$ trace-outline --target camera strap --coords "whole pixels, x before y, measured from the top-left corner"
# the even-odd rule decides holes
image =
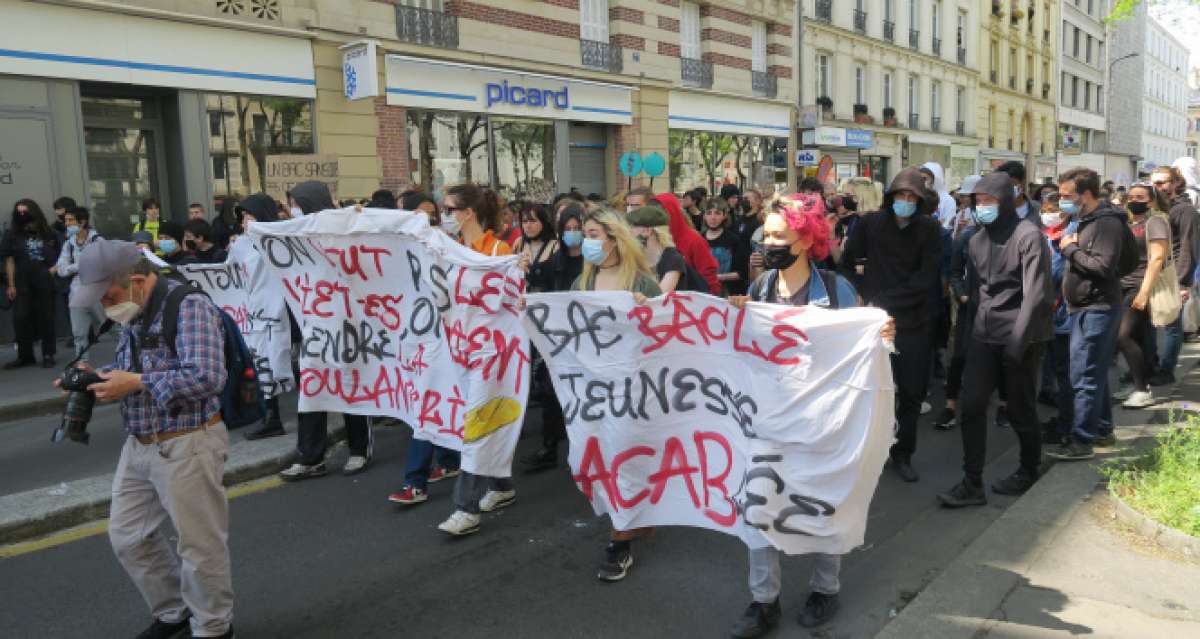
[[[149,299],[143,310],[138,330],[134,331],[130,338],[131,364],[131,371],[139,374],[143,372],[140,356],[140,351],[143,347],[148,348],[157,348],[160,337],[149,335],[149,329],[160,310],[164,300],[168,293],[166,281],[159,275]]]

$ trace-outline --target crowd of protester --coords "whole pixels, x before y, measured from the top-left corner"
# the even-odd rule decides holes
[[[988,503],[983,474],[989,424],[1015,433],[1020,451],[1018,468],[990,485],[994,494],[1020,495],[1037,481],[1044,457],[1083,461],[1113,441],[1112,401],[1131,409],[1148,408],[1160,399],[1155,389],[1173,382],[1182,343],[1196,336],[1197,208],[1200,186],[1194,161],[1184,157],[1173,166],[1156,168],[1144,182],[1117,188],[1090,169],[1072,169],[1045,183],[1028,183],[1024,164],[1009,161],[987,175],[966,177],[955,191],[947,188],[944,169],[934,162],[902,170],[886,185],[857,176],[834,184],[805,177],[794,194],[785,195],[724,184],[713,194],[702,186],[675,195],[638,187],[607,198],[570,191],[553,197],[532,195],[505,201],[489,188],[472,184],[451,185],[440,194],[378,190],[371,198],[339,205],[414,211],[473,251],[489,256],[518,255],[529,292],[630,291],[638,301],[677,291],[723,296],[737,307],[749,301],[842,308],[867,305],[884,309],[893,320],[884,331],[893,344],[896,434],[888,467],[904,482],[917,482],[918,418],[931,410],[932,387],[944,385],[944,403],[931,418],[933,428],[962,432],[963,479],[936,497],[949,508]],[[18,200],[1,243],[7,301],[12,303],[18,355],[5,369],[34,365],[40,341],[43,367],[55,367],[54,298],[76,285],[81,250],[99,237],[87,208],[60,197],[50,219],[34,200]],[[312,181],[296,187],[283,203],[263,194],[222,202],[210,217],[201,204],[190,205],[183,223],[163,214],[158,200],[146,199],[131,239],[169,265],[224,262],[230,242],[250,223],[284,220],[336,207],[327,187]],[[483,514],[515,503],[516,489],[512,478],[474,476],[461,468],[459,453],[414,438],[409,447],[401,486],[386,499],[409,508],[430,500],[429,483],[455,478],[451,514],[438,528],[457,537],[479,531]],[[779,619],[780,564],[774,548],[754,548],[749,554],[752,603],[732,631],[736,637],[759,636]],[[517,464],[529,473],[557,467],[567,431],[544,361],[535,356],[531,404],[541,408],[541,445]],[[296,463],[279,473],[287,481],[325,475],[329,446],[326,413],[299,413]],[[840,556],[820,556],[800,623],[816,627],[836,614]],[[620,581],[633,564],[632,543],[653,529],[612,530],[596,574],[604,581]],[[372,418],[346,415],[350,454],[342,472],[359,473],[371,462]],[[100,307],[69,309],[74,348],[80,353],[105,315]],[[247,439],[286,435],[277,398],[269,400],[266,420]],[[1041,423],[1037,403],[1054,408],[1054,416]]]

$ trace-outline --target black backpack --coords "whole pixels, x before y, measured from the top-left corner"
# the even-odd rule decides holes
[[[779,270],[768,270],[762,274],[752,283],[747,292],[748,296],[756,302],[767,302],[771,291],[776,286]],[[830,309],[835,310],[841,308],[837,292],[837,277],[836,273],[822,269],[817,269],[817,273],[825,287],[830,300]]]
[[[224,331],[224,350],[227,378],[220,397],[223,422],[231,429],[263,421],[267,411],[253,355],[245,342],[235,321],[223,309],[217,309]],[[161,338],[174,356],[178,357],[176,346],[179,313],[183,297],[194,294],[208,296],[204,291],[185,283],[163,294],[157,290],[151,297],[152,308],[156,298],[161,298],[162,318]],[[150,308],[143,315],[142,335],[146,331],[155,314],[154,309]],[[165,281],[160,280],[159,286],[166,287]],[[135,353],[134,362],[140,362]]]

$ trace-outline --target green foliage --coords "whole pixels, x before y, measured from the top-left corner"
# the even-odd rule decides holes
[[[1159,436],[1155,447],[1132,462],[1107,466],[1101,470],[1109,479],[1109,487],[1129,505],[1160,523],[1194,536],[1200,536],[1200,418],[1191,417],[1186,425],[1182,424]]]
[[[1143,3],[1158,4],[1163,0],[1114,0],[1110,14],[1104,19],[1109,24],[1132,17],[1138,5]],[[1183,0],[1186,2],[1200,6],[1200,0]]]

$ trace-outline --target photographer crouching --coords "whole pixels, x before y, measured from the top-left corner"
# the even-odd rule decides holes
[[[91,307],[100,301],[107,317],[122,326],[115,363],[97,370],[87,389],[100,401],[119,401],[128,436],[114,476],[108,533],[116,556],[146,601],[155,620],[138,639],[185,636],[190,623],[191,637],[233,637],[231,569],[228,545],[228,503],[222,481],[229,440],[220,409],[220,397],[227,378],[222,322],[217,307],[204,295],[191,294],[168,299],[169,293],[183,284],[160,276],[157,269],[132,242],[99,239],[85,248],[79,257],[79,284],[70,294],[71,307]],[[178,310],[173,345],[165,342],[163,325],[164,307],[173,304]],[[168,516],[178,532],[177,560],[160,528]],[[83,363],[84,377],[93,371]]]

